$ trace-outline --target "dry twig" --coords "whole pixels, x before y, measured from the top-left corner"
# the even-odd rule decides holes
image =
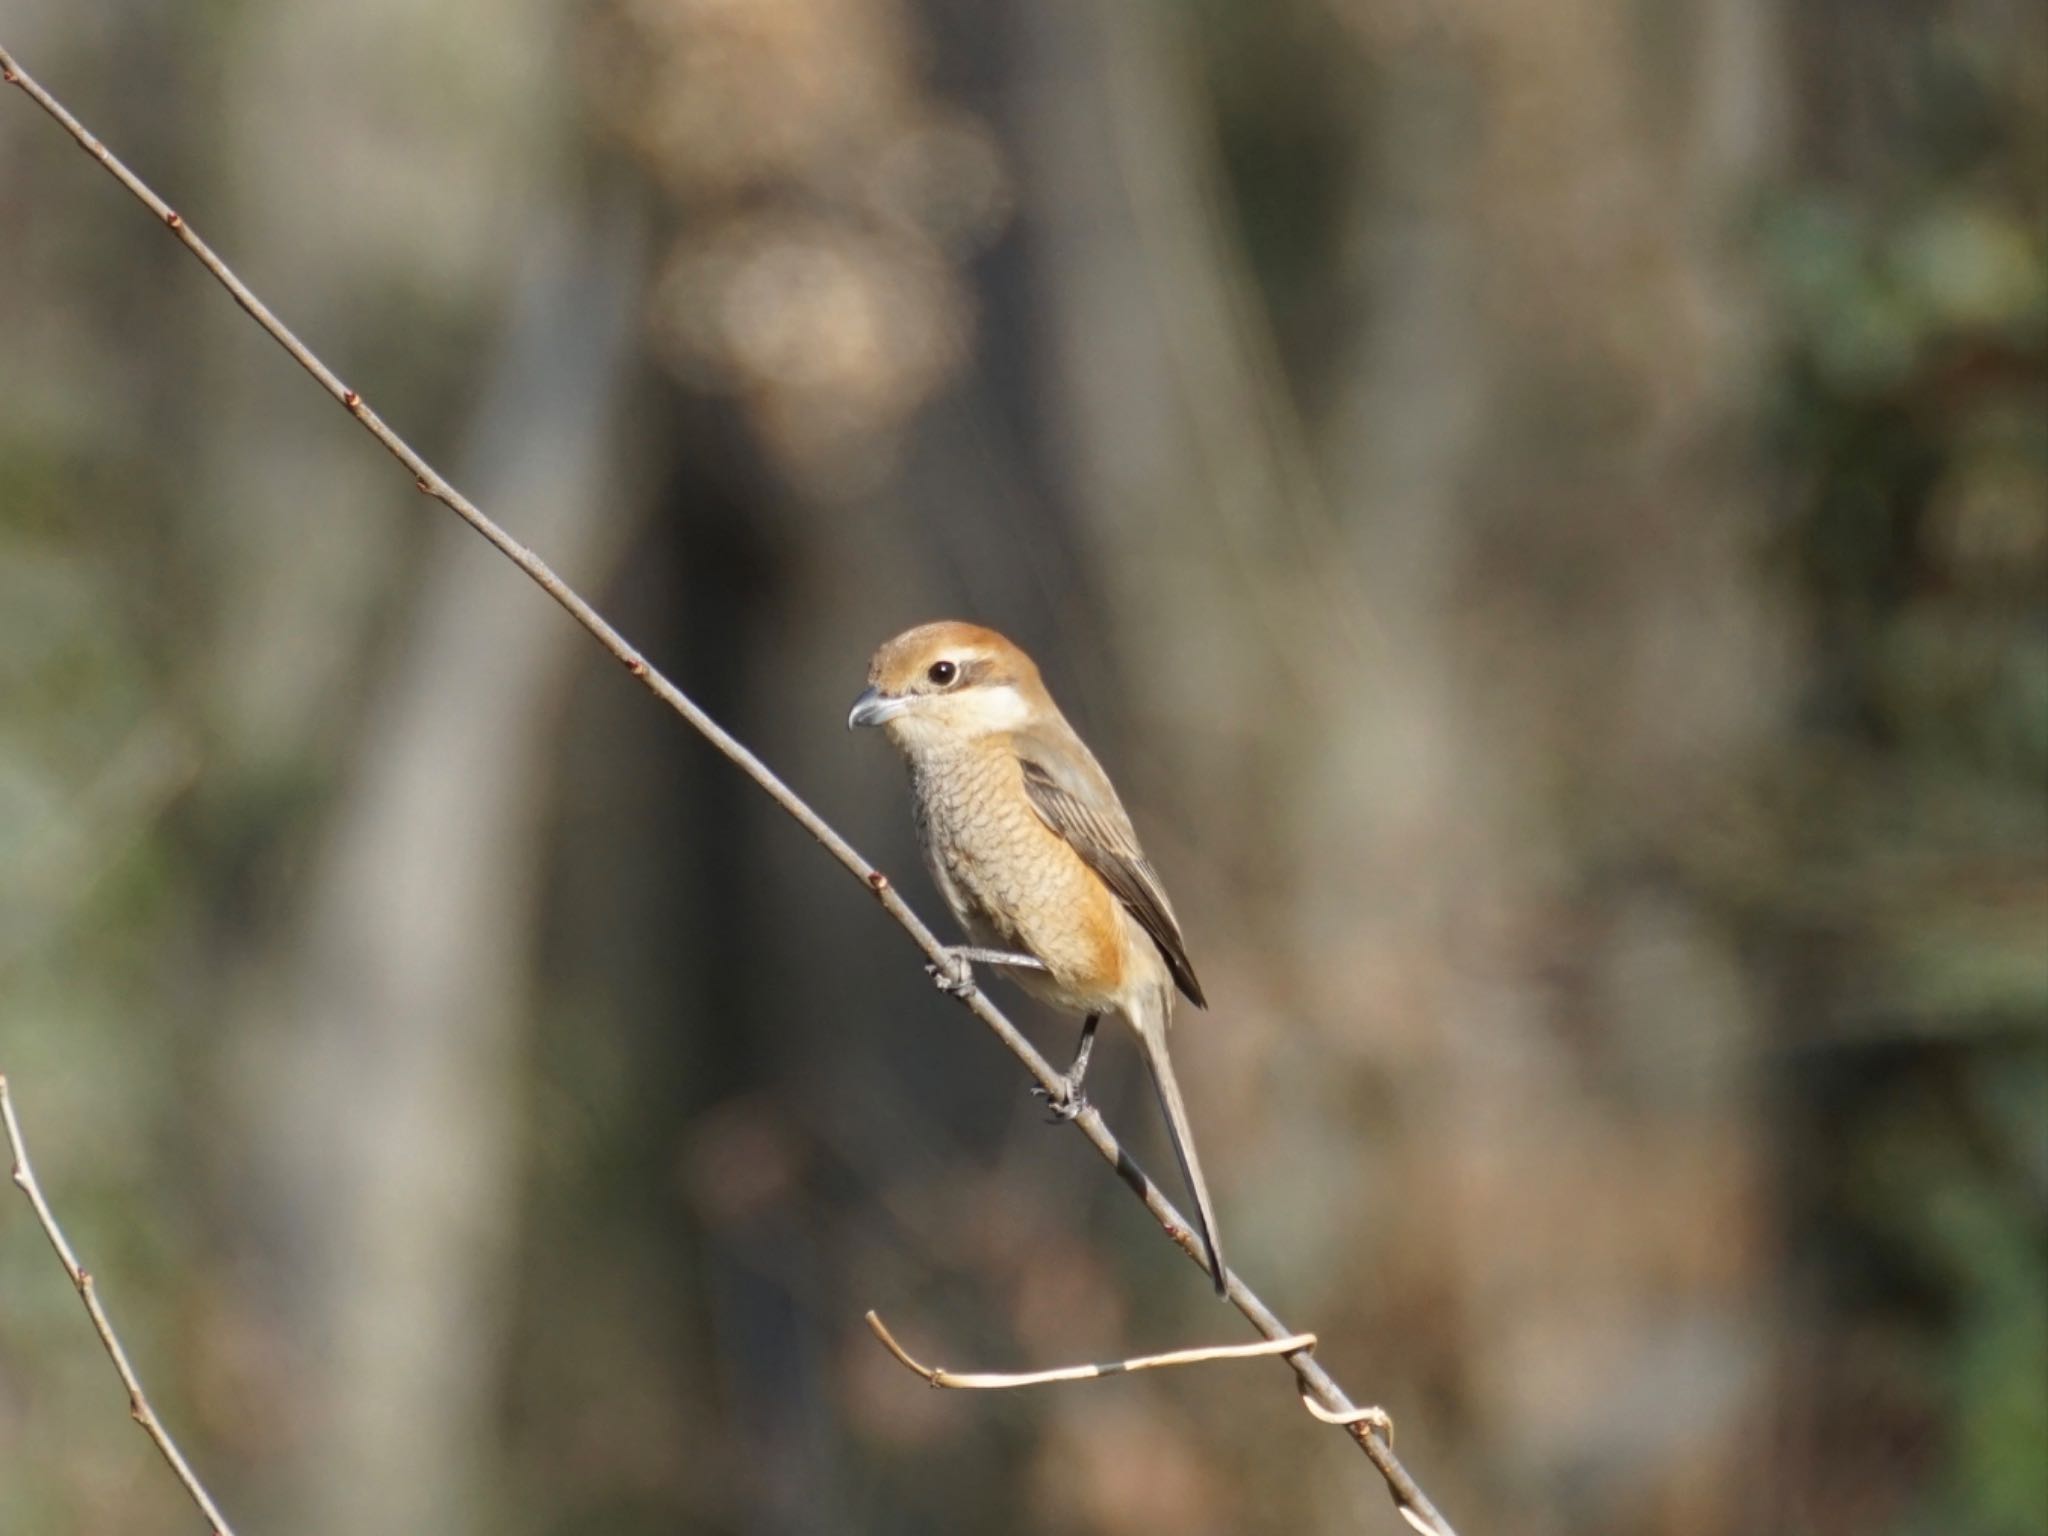
[[[12,1158],[12,1180],[26,1196],[44,1232],[83,1303],[93,1325],[128,1394],[130,1415],[149,1437],[212,1527],[215,1536],[233,1536],[232,1529],[152,1408],[131,1362],[99,1300],[94,1276],[80,1265],[36,1180],[9,1091],[6,1075],[0,1072],[0,1117]]]
[[[1001,1390],[1088,1380],[1152,1369],[1173,1368],[1225,1360],[1261,1357],[1312,1349],[1316,1341],[1313,1334],[1294,1335],[1250,1344],[1201,1347],[1107,1362],[1020,1373],[959,1373],[921,1363],[904,1348],[874,1310],[865,1313],[866,1323],[890,1354],[900,1363],[935,1387],[976,1390]]]
[[[1152,1369],[1171,1368],[1228,1360],[1311,1353],[1318,1342],[1314,1334],[1290,1335],[1253,1344],[1198,1347],[1120,1360],[1022,1373],[962,1373],[925,1365],[909,1353],[872,1309],[864,1318],[885,1349],[900,1363],[936,1388],[999,1390],[1082,1381]],[[1342,1427],[1363,1425],[1393,1444],[1393,1420],[1382,1408],[1369,1407],[1336,1414],[1302,1392],[1303,1407],[1322,1422]]]
[[[495,523],[448,482],[276,317],[176,212],[0,48],[0,79],[21,89],[153,214],[221,284],[240,307],[412,475],[417,490],[445,505],[515,565],[588,631],[626,670],[692,726],[865,885],[933,964],[947,964],[947,950],[887,879],[755,756],[670,681],[538,556]],[[1342,1424],[1381,1474],[1401,1515],[1426,1536],[1457,1536],[1382,1438],[1373,1432],[1371,1410],[1359,1410],[1330,1375],[1304,1350],[1285,1355],[1299,1380],[1305,1402],[1319,1404],[1328,1420]],[[1203,1246],[1181,1214],[1129,1155],[1092,1106],[1071,1121],[1193,1262],[1207,1269]],[[1047,1092],[1060,1092],[1064,1079],[978,988],[969,987],[958,998],[1021,1062]],[[1228,1275],[1226,1296],[1269,1341],[1295,1336],[1242,1280]]]

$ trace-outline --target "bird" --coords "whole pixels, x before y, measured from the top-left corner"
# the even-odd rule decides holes
[[[1098,1024],[1112,1013],[1130,1024],[1143,1050],[1185,1183],[1193,1196],[1215,1290],[1224,1296],[1228,1282],[1217,1220],[1170,1055],[1168,1033],[1176,989],[1197,1007],[1207,1006],[1172,905],[1107,774],[1053,701],[1032,658],[1002,634],[976,624],[950,620],[917,625],[876,650],[847,727],[880,727],[908,764],[918,839],[930,876],[971,943],[948,950],[949,967],[933,968],[942,986],[959,993],[972,989],[972,964],[993,965],[1034,998],[1084,1020],[1075,1058],[1057,1094],[1047,1094],[1055,1119],[1073,1119],[1087,1106],[1082,1087]]]

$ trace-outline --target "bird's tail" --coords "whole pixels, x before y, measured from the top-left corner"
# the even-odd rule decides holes
[[[1227,1275],[1215,1212],[1195,1148],[1182,1095],[1171,1062],[1167,1037],[1169,1000],[1163,998],[1153,1005],[1139,1010],[1143,1016],[1132,1019],[1140,1037],[1183,1178],[1194,1199],[1199,1227],[1208,1255],[1214,1286],[1219,1297],[1227,1293]]]

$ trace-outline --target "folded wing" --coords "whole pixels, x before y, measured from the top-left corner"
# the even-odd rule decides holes
[[[1090,758],[1074,761],[1074,752],[1056,743],[1038,747],[1020,732],[1018,744],[1026,793],[1037,814],[1080,855],[1134,916],[1157,946],[1179,988],[1199,1008],[1207,1004],[1186,952],[1185,942],[1157,873],[1143,853],[1128,818],[1101,768]]]

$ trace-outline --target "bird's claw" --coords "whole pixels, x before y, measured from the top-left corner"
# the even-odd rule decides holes
[[[949,951],[944,962],[929,962],[925,967],[926,973],[940,990],[955,998],[963,998],[976,990],[971,964],[962,956]]]
[[[1031,1088],[1033,1096],[1045,1100],[1047,1109],[1047,1123],[1058,1124],[1071,1122],[1089,1107],[1089,1101],[1081,1088],[1070,1080],[1063,1080],[1063,1086],[1057,1093],[1041,1085]]]

